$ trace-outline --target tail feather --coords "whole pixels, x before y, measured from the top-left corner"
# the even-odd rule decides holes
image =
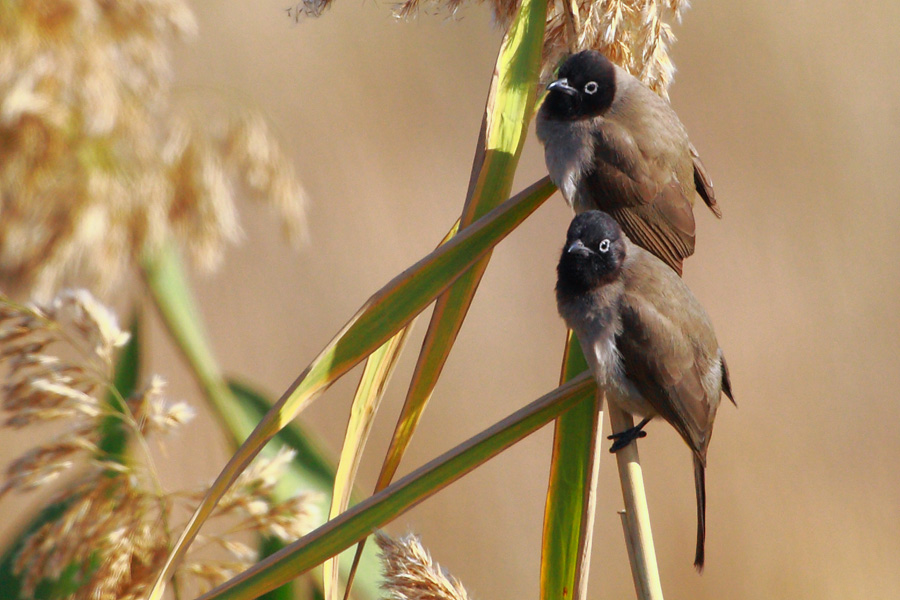
[[[719,352],[719,356],[722,368],[722,390],[735,406],[737,406],[732,390],[729,370],[722,351],[720,348]]]
[[[700,572],[703,569],[705,556],[705,531],[706,527],[705,520],[706,504],[705,481],[705,467],[700,457],[694,454],[694,471],[695,487],[697,502],[697,535],[694,565]]]

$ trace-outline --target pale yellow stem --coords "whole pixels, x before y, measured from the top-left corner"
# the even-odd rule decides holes
[[[639,600],[662,600],[663,598],[656,556],[652,538],[649,514],[636,441],[632,442],[617,452],[616,456],[622,489],[625,510],[621,512],[625,534],[625,538],[637,596]],[[611,403],[607,403],[610,422],[613,432],[619,432],[631,428],[634,424],[631,416]]]

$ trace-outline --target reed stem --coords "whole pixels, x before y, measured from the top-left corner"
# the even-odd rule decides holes
[[[663,596],[655,551],[653,544],[649,514],[636,440],[616,452],[616,457],[622,489],[625,510],[620,512],[622,519],[627,549],[635,587],[636,595],[639,600],[662,600]],[[632,416],[608,401],[607,406],[611,427],[614,432],[625,430],[634,426]]]

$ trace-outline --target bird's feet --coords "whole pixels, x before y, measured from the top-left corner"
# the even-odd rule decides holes
[[[649,417],[644,419],[635,426],[617,433],[616,432],[606,438],[614,441],[609,452],[614,453],[629,445],[633,441],[639,438],[647,437],[647,433],[642,430],[652,418]]]

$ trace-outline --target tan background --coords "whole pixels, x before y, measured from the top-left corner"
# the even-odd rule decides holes
[[[900,402],[898,226],[900,222],[900,80],[898,73],[900,6],[895,0],[867,2],[697,1],[676,30],[674,104],[713,176],[725,217],[720,223],[701,207],[698,211],[698,251],[687,264],[685,279],[710,312],[729,360],[740,409],[721,409],[710,456],[707,570],[700,577],[693,570],[694,501],[689,452],[668,427],[655,423],[641,448],[666,598],[868,598],[900,598]],[[227,370],[249,377],[274,395],[282,391],[374,290],[431,249],[460,212],[491,69],[500,38],[483,7],[467,7],[455,21],[427,15],[412,23],[393,22],[388,4],[342,0],[323,18],[294,26],[283,12],[290,1],[198,3],[200,37],[177,52],[179,98],[210,98],[260,109],[269,117],[314,201],[310,213],[311,245],[298,255],[287,250],[264,211],[244,209],[246,242],[230,252],[219,274],[195,278],[214,346]],[[404,467],[405,473],[554,387],[565,333],[553,301],[554,267],[570,213],[557,195],[498,249]],[[419,532],[434,555],[480,599],[537,598],[540,535],[551,433],[547,428],[391,524],[390,533]],[[612,461],[604,456],[591,580],[592,598],[633,597],[616,508],[622,503]],[[372,486],[425,328],[421,322],[390,390],[360,475],[365,488]],[[210,426],[205,451],[188,435],[170,450],[174,481],[212,478],[226,460],[224,441]],[[302,417],[333,450],[339,449],[353,383],[341,382]],[[174,379],[173,396],[194,398],[198,395],[159,329],[150,332],[154,370]],[[545,174],[540,147],[531,135],[524,150],[517,189]]]

